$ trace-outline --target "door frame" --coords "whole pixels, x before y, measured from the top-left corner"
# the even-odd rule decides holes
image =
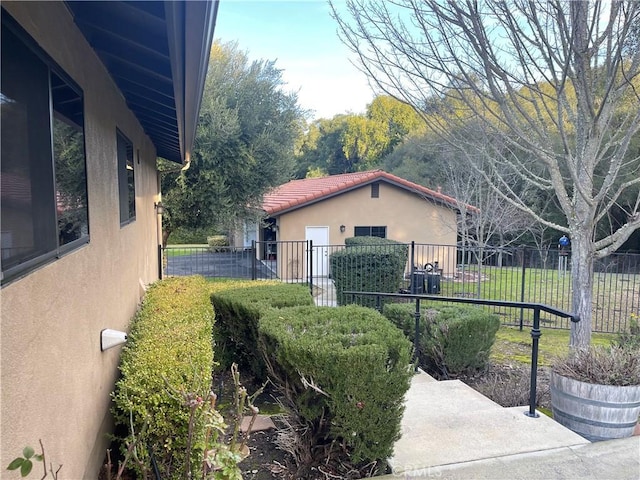
[[[305,241],[313,241],[311,256],[312,273],[313,277],[329,277],[329,259],[328,259],[330,231],[329,230],[329,226],[305,226]],[[326,232],[326,242],[322,243],[316,243],[316,240],[309,234],[310,229],[314,229],[316,231],[322,231]]]

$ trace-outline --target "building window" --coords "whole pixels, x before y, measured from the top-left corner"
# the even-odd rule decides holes
[[[359,236],[372,236],[382,238],[386,238],[386,226],[356,226],[354,229],[354,236],[358,237]]]
[[[2,221],[0,239],[2,266],[2,284],[89,241],[89,233],[82,91],[6,13],[2,10],[0,107],[1,111],[1,156],[0,197]]]
[[[371,185],[371,198],[379,198],[379,188],[380,184],[377,182],[372,184]]]
[[[118,178],[119,188],[120,221],[121,225],[125,225],[135,220],[135,185],[134,170],[133,145],[131,141],[118,130],[117,135]]]

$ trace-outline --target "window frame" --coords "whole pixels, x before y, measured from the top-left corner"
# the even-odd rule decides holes
[[[363,236],[369,236],[381,238],[387,238],[387,226],[354,226],[354,237]],[[375,229],[379,229],[384,236],[378,234],[374,234]],[[367,233],[365,234],[362,233],[362,229],[367,229]],[[357,231],[360,229],[360,232]]]
[[[116,146],[117,166],[118,188],[120,226],[123,227],[136,221],[136,200],[135,177],[135,150],[133,142],[118,128],[116,128]],[[129,160],[127,155],[130,149],[131,155],[130,164],[131,177],[131,182],[129,182],[129,169],[127,168]],[[126,148],[125,157],[121,157],[121,149],[120,142],[124,142]],[[133,186],[132,190],[129,185]]]
[[[42,203],[53,217],[53,229],[51,233],[55,233],[55,241],[41,253],[33,252],[35,256],[31,258],[27,255],[25,260],[21,260],[20,256],[16,256],[17,264],[4,268],[4,261],[0,273],[0,282],[2,287],[13,281],[22,278],[41,266],[52,262],[90,242],[89,194],[87,161],[85,99],[84,91],[71,77],[4,8],[0,8],[1,26],[17,38],[16,39],[40,61],[46,70],[47,96],[47,104],[49,131],[48,146],[41,146],[49,151],[48,157],[38,163],[34,163],[32,168],[41,167],[49,163],[46,173],[49,177],[41,179],[52,184],[53,194],[50,199],[44,195],[38,199],[32,196],[32,202],[36,201]],[[54,145],[54,124],[56,116],[66,118],[63,112],[55,107],[52,80],[53,75],[57,76],[68,88],[78,95],[81,102],[82,120],[81,124],[70,119],[74,125],[80,127],[82,134],[82,148],[84,175],[84,190],[86,197],[86,234],[76,239],[61,244],[60,237],[58,206],[58,179],[56,169],[56,159]],[[39,222],[43,217],[38,212],[31,217],[32,222]],[[29,175],[29,181],[32,185],[34,177],[42,172],[40,168],[35,173]]]

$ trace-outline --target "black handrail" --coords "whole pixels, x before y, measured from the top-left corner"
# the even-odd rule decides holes
[[[423,300],[493,306],[509,307],[533,310],[534,318],[531,332],[532,342],[529,409],[526,415],[534,418],[540,416],[535,412],[536,402],[537,378],[537,370],[539,347],[539,340],[542,334],[540,328],[540,315],[541,311],[564,318],[569,318],[573,322],[580,322],[578,315],[553,307],[544,304],[524,302],[466,298],[456,297],[445,297],[438,295],[415,294],[345,291],[344,295],[353,295],[376,296],[376,305],[378,309],[381,304],[380,298],[384,297],[405,299],[410,298],[415,299],[416,303],[415,316],[414,356],[418,353],[419,341],[420,300]]]

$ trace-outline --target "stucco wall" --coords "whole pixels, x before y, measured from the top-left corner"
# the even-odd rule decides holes
[[[84,91],[90,240],[88,244],[3,287],[0,292],[2,313],[1,336],[1,469],[27,445],[37,446],[39,438],[45,444],[47,460],[63,466],[60,478],[96,478],[108,444],[106,433],[111,427],[109,395],[114,386],[121,347],[100,352],[100,331],[105,328],[126,330],[144,291],[144,286],[157,279],[157,218],[153,203],[158,199],[154,147],[131,112],[127,108],[123,98],[61,3],[3,2],[3,6]],[[116,168],[116,126],[134,143],[135,167],[136,221],[121,228],[119,218],[118,188]],[[2,478],[19,478],[19,473],[3,471]]]
[[[418,243],[442,246],[438,248],[419,249],[415,264],[421,265],[437,260],[447,275],[455,270],[455,246],[457,241],[456,212],[451,208],[443,207],[404,189],[388,183],[380,182],[379,198],[371,198],[371,187],[368,185],[279,216],[277,220],[279,232],[278,240],[305,240],[305,226],[325,226],[329,228],[329,245],[342,245],[347,237],[354,236],[354,226],[387,226],[387,238],[403,242],[414,241]],[[340,232],[340,225],[345,225],[345,233]],[[279,266],[280,271],[286,271],[286,266]]]

